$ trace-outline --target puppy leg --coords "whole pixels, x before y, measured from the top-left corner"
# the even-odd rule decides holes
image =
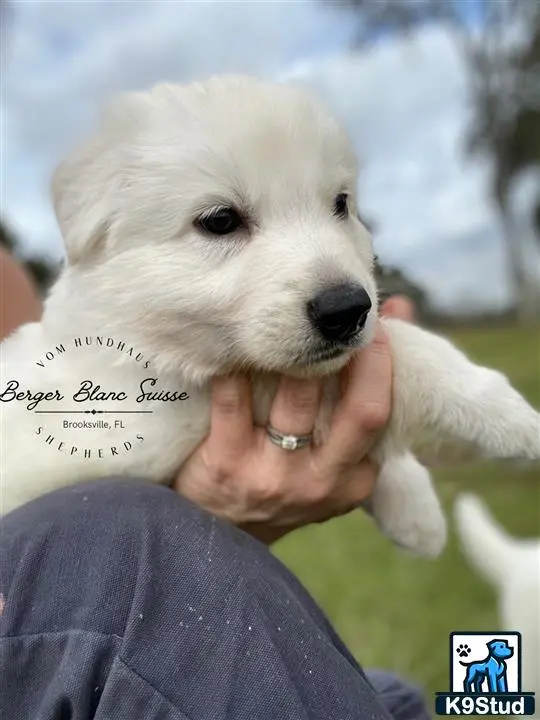
[[[479,456],[491,459],[519,459],[540,460],[540,416],[510,384],[507,378],[499,372],[470,364],[468,372],[463,374],[463,386],[449,386],[444,389],[444,396],[447,400],[448,410],[437,416],[437,423],[447,436],[465,440],[470,448],[476,449]]]
[[[444,548],[446,541],[446,521],[428,471],[409,452],[398,456],[392,456],[384,461],[373,492],[371,507],[373,516],[382,532],[403,548],[418,554],[433,557],[438,556]]]
[[[395,320],[386,320],[385,325],[389,334],[394,355],[395,381],[394,411],[389,430],[389,436],[397,447],[407,447],[410,443],[421,459],[467,457],[540,459],[540,415],[511,385],[503,374],[474,364],[448,341],[418,327]]]

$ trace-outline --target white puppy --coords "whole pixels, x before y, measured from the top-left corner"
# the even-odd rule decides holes
[[[522,687],[524,691],[533,691],[540,695],[540,539],[519,539],[512,537],[494,521],[483,502],[473,494],[462,494],[456,499],[455,510],[458,533],[466,555],[479,574],[495,587],[498,596],[501,630],[518,631],[522,633]],[[534,717],[540,717],[538,711]]]
[[[338,394],[337,372],[346,364],[353,350],[371,341],[378,312],[371,239],[356,215],[357,165],[351,143],[337,122],[312,98],[295,87],[229,76],[187,86],[158,85],[149,92],[124,95],[104,120],[99,133],[59,167],[53,179],[54,207],[66,243],[67,265],[48,298],[42,322],[23,327],[2,345],[2,500],[4,513],[45,491],[93,477],[119,473],[144,476],[166,484],[208,430],[210,377],[243,369],[253,376],[256,423],[265,424],[278,373],[328,375],[325,398],[316,429],[316,443],[324,439]],[[382,467],[372,501],[372,512],[381,529],[396,542],[421,554],[438,555],[445,543],[445,522],[428,474],[411,453],[417,449],[426,458],[466,455],[540,459],[539,416],[499,373],[475,366],[446,340],[400,321],[385,321],[394,355],[394,402],[391,423],[372,454]],[[103,417],[71,414],[75,408],[108,410]],[[164,402],[164,392],[186,392],[188,399]],[[80,430],[73,424],[92,419],[94,429]],[[90,395],[88,382],[100,386],[102,395]],[[34,404],[29,398],[49,391]],[[146,390],[163,393],[150,398]],[[129,414],[135,408],[148,414]]]

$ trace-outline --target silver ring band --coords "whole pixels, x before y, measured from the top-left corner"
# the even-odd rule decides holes
[[[289,451],[294,451],[309,446],[313,440],[313,434],[298,436],[288,434],[284,434],[267,424],[266,429],[267,435],[274,444],[284,450]]]

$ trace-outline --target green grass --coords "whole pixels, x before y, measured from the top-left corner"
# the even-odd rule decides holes
[[[322,525],[306,528],[281,541],[275,548],[277,554],[298,576],[325,611],[352,652],[364,666],[392,669],[422,685],[428,694],[448,689],[448,633],[458,629],[487,630],[498,628],[494,591],[474,574],[461,555],[450,519],[451,535],[447,551],[436,561],[412,558],[391,546],[360,512]],[[510,531],[519,536],[540,535],[540,475],[537,469],[489,463],[472,465],[437,472],[436,477],[439,493],[449,514],[456,494],[465,490],[472,490],[485,498],[494,513]],[[512,329],[453,331],[452,338],[476,361],[504,371],[536,407],[540,407],[540,333]]]

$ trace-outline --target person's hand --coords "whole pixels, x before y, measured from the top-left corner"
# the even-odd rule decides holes
[[[388,421],[391,405],[392,366],[390,348],[380,325],[374,340],[368,347],[357,352],[343,373],[343,396],[334,414],[328,438],[320,448],[308,447],[291,452],[279,448],[270,441],[264,428],[254,428],[251,409],[251,389],[246,377],[220,378],[213,382],[211,425],[210,433],[184,465],[174,483],[174,488],[211,512],[227,519],[265,542],[272,542],[296,528],[344,514],[357,507],[370,496],[378,470],[367,456],[380,431]],[[305,380],[283,377],[271,409],[269,423],[283,433],[301,436],[311,434],[319,409],[322,383],[321,379]],[[383,314],[399,316],[398,312],[384,308]]]
[[[386,424],[390,411],[392,369],[390,352],[385,335],[379,327],[375,340],[365,349],[356,354],[347,369],[346,391],[335,412],[328,440],[319,448],[308,447],[290,452],[273,445],[264,428],[254,427],[251,410],[251,390],[246,377],[222,378],[214,380],[210,434],[183,467],[173,487],[214,514],[224,517],[267,543],[298,527],[346,513],[356,507],[371,494],[377,470],[366,457],[378,431]],[[319,409],[322,380],[302,380],[284,376],[271,408],[269,423],[284,434],[307,435],[312,432]]]

